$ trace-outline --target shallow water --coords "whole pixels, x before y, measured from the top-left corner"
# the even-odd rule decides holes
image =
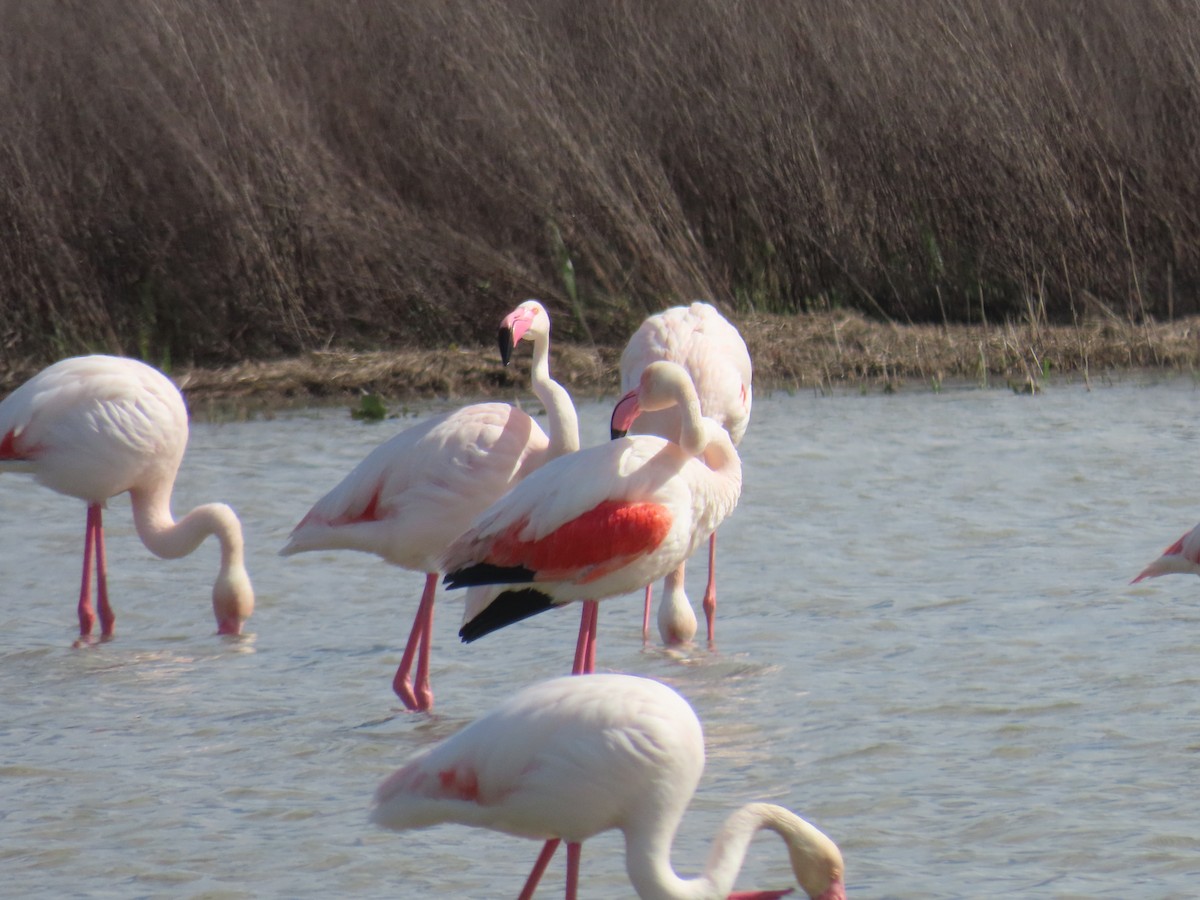
[[[710,761],[672,856],[681,873],[697,873],[723,816],[750,798],[778,801],[815,822],[843,847],[850,897],[1194,897],[1200,875],[1200,662],[1200,582],[1177,576],[1129,586],[1129,578],[1200,518],[1195,472],[1200,395],[1191,381],[1055,387],[1035,398],[1003,390],[859,396],[760,396],[744,446],[745,489],[740,507],[719,533],[718,649],[676,654],[641,647],[638,598],[616,598],[601,605],[598,667],[662,678],[691,700],[705,725]],[[137,541],[123,497],[107,513],[110,580],[119,636],[110,643],[73,651],[84,507],[17,476],[3,478],[0,568],[6,627],[0,642],[0,895],[70,897],[515,897],[538,849],[534,843],[451,825],[397,836],[365,821],[373,787],[413,752],[449,734],[520,685],[568,671],[578,619],[574,608],[521,623],[468,647],[457,643],[458,598],[443,599],[435,626],[435,715],[403,714],[389,686],[423,579],[361,554],[274,555],[306,508],[379,442],[416,419],[363,426],[338,409],[235,424],[196,424],[174,502],[177,513],[212,498],[231,501],[243,516],[259,606],[243,639],[215,637],[208,596],[217,553],[211,542],[186,561],[157,561]],[[619,834],[605,834],[585,846],[583,897],[629,897]],[[770,834],[755,840],[738,886],[777,887],[791,883],[783,846]],[[583,404],[584,444],[603,440],[609,404]],[[689,592],[698,603],[706,570],[702,559],[689,568]],[[538,896],[561,896],[561,856]]]

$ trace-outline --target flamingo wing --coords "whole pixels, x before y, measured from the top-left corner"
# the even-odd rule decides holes
[[[475,404],[432,418],[400,433],[374,449],[346,477],[315,504],[292,533],[281,555],[321,549],[353,549],[373,553],[395,564],[415,570],[436,571],[438,557],[470,521],[544,460],[549,441],[530,416],[503,403]]]
[[[523,689],[449,739],[413,759],[379,785],[372,820],[392,829],[418,828],[444,822],[481,826],[528,838],[581,841],[606,829],[624,827],[631,812],[640,808],[648,796],[662,793],[665,780],[680,795],[679,814],[694,792],[703,768],[703,738],[699,723],[689,705],[670,688],[651,680],[619,674],[558,677]]]
[[[89,356],[64,359],[44,369],[9,395],[0,405],[0,460],[17,464],[11,467],[33,470],[38,481],[59,492],[97,503],[137,485],[149,470],[164,470],[174,474],[184,453],[188,432],[186,408],[176,386],[162,373],[136,360],[107,356]]]

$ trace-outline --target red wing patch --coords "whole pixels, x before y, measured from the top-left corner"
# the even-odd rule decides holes
[[[590,581],[657,547],[668,533],[672,523],[671,513],[664,507],[653,503],[629,503],[618,501],[605,501],[538,540],[525,542],[517,536],[527,523],[518,523],[501,535],[492,546],[488,561],[501,566],[522,566],[538,574],[539,580],[558,580],[574,577],[581,582]]]
[[[1162,555],[1165,556],[1177,555],[1182,553],[1183,544],[1187,535],[1185,535],[1163,551]],[[0,445],[0,450],[2,450],[3,445]]]
[[[0,441],[0,460],[20,460],[26,458],[16,449],[14,431],[10,430]]]
[[[477,776],[471,769],[460,771],[454,768],[438,772],[439,784],[444,795],[468,802],[479,802],[479,788]]]

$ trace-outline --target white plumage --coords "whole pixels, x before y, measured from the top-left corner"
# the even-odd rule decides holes
[[[563,677],[526,687],[447,740],[414,758],[384,781],[376,792],[372,820],[383,827],[402,830],[452,822],[491,829],[530,839],[563,839],[575,844],[609,829],[625,833],[627,871],[640,898],[726,898],[741,867],[751,835],[763,826],[777,831],[786,841],[797,880],[812,897],[844,898],[842,858],[832,840],[782,807],[753,803],[732,814],[716,840],[703,876],[682,880],[670,866],[670,849],[677,827],[698,785],[705,759],[701,725],[688,703],[671,688],[652,680],[626,675],[604,674]],[[779,897],[784,891],[738,894],[742,897]]]

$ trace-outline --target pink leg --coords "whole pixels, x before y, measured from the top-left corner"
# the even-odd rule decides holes
[[[427,632],[431,631],[432,610],[437,583],[437,573],[427,573],[424,590],[401,661],[393,680],[393,690],[399,696],[406,708],[416,711],[426,710],[432,705],[432,696],[429,692],[428,677],[428,665],[429,639]],[[419,649],[426,655],[424,666],[424,688],[426,705],[422,706],[422,698],[413,690],[410,679],[412,666]],[[422,666],[418,664],[418,692],[422,689]]]
[[[598,617],[598,602],[593,600],[583,601],[583,607],[572,672],[574,675],[593,673],[595,666],[595,646]]]
[[[109,602],[107,587],[107,567],[102,518],[102,507],[96,506],[96,526],[93,534],[95,545],[95,559],[97,578],[97,597],[98,611],[101,624],[101,635],[105,638],[110,638],[114,635],[115,615]]]
[[[576,900],[581,854],[581,844],[569,842],[567,846],[567,867],[566,900]]]
[[[598,610],[599,606],[598,601],[589,601],[591,608],[589,620],[589,630],[586,647],[585,670],[586,673],[595,673],[596,644],[598,629]]]
[[[539,855],[531,872],[517,900],[531,900],[538,883],[560,843],[560,839],[555,838],[547,841]]]
[[[427,588],[429,592],[429,600],[424,609],[424,621],[418,654],[415,692],[420,711],[429,711],[433,705],[433,696],[430,681],[430,663],[434,605],[434,591],[436,587],[437,574],[427,576]]]
[[[87,511],[82,577],[80,595],[78,606],[78,615],[80,626],[80,637],[88,637],[91,633],[95,623],[95,614],[92,606],[91,591],[91,584],[92,566],[95,544],[94,535],[99,507],[95,505],[89,505]]]
[[[644,611],[643,618],[643,646],[647,645],[649,641],[649,632],[651,611],[653,592],[653,584],[648,584],[645,589]]]
[[[710,645],[715,641],[715,618],[716,604],[715,573],[716,531],[710,535],[709,548],[709,568],[708,579],[703,600],[703,607],[707,622],[707,637]]]

